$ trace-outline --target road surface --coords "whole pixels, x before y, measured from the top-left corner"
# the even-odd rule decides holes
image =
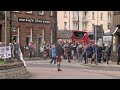
[[[63,71],[58,72],[57,70],[57,66],[55,64],[51,64],[50,65],[49,60],[31,60],[33,61],[28,61],[26,62],[27,66],[27,69],[32,75],[33,76],[28,79],[120,79],[120,71],[119,67],[115,68],[105,68],[93,67],[81,65],[80,63],[76,62],[77,63],[71,62],[73,63],[68,63],[68,62],[64,60],[63,62],[62,60],[62,65],[61,67]]]

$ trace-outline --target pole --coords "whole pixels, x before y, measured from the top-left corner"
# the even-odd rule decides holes
[[[10,43],[12,43],[12,12],[10,10]]]
[[[5,11],[5,47],[7,44],[7,11]]]
[[[79,30],[79,10],[78,12],[78,32]]]
[[[96,53],[95,57],[96,55],[96,60],[95,61],[96,65],[98,65],[97,56],[97,34],[96,30],[97,32],[96,28],[96,24],[95,27],[95,55]]]
[[[37,57],[39,57],[39,34],[37,34]]]
[[[7,45],[7,11],[5,11],[5,48]],[[4,57],[4,62],[7,63],[7,59],[5,58]]]
[[[32,43],[32,29],[31,20],[30,23],[30,33],[31,31],[30,35],[31,39],[30,40]]]
[[[69,12],[69,31],[70,29],[70,10]]]
[[[102,52],[103,50],[103,25],[101,25],[102,33]],[[102,54],[102,59],[101,57],[102,60],[101,61],[103,62],[103,51]]]
[[[18,44],[20,40],[20,32],[19,27],[17,27],[18,33]]]

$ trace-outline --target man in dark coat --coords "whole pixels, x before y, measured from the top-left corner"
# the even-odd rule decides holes
[[[63,71],[60,69],[61,59],[61,55],[63,54],[62,41],[61,39],[58,39],[58,43],[56,45],[56,57],[57,63],[58,71]]]
[[[120,45],[119,43],[117,50],[117,57],[118,55],[117,65],[120,65],[119,62],[120,64]]]
[[[69,42],[67,54],[68,62],[72,62],[70,61],[71,57],[71,52],[72,48],[70,44]]]

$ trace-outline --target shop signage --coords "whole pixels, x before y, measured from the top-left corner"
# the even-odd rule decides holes
[[[27,18],[18,18],[18,22],[24,22],[29,23],[33,23],[46,24],[50,24],[50,20],[37,19]]]

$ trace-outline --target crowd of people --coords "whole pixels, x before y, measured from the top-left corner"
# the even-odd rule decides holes
[[[74,61],[72,62],[77,62],[81,63],[84,62],[85,64],[90,63],[92,64],[93,62],[97,63],[101,63],[102,62],[100,61],[107,62],[108,65],[109,63],[110,58],[111,60],[111,48],[107,45],[109,44],[103,44],[103,48],[99,45],[100,44],[96,45],[92,43],[87,44],[83,42],[84,43],[74,42],[66,42],[68,41],[64,42],[62,39],[61,41],[61,45],[63,50],[62,51],[61,50],[63,59],[69,60],[67,61],[69,62]],[[56,61],[54,61],[56,58],[55,59],[56,53],[55,55],[56,46],[55,44],[47,43],[48,44],[43,44],[38,48],[39,52],[39,56],[44,59],[46,60],[48,57],[48,59],[52,59],[51,64],[53,60],[54,62],[56,65]],[[19,59],[18,51],[20,47],[22,54],[23,52],[23,56],[24,56],[24,52],[25,48],[23,45],[19,45],[18,43],[14,43],[14,46],[11,42],[9,45],[11,46],[12,56],[13,57],[17,59],[18,61]],[[32,42],[30,42],[28,46],[29,52],[29,58],[32,59],[36,57],[37,57],[37,48],[36,44],[35,44]],[[97,55],[96,53],[97,51]]]
[[[39,56],[44,59],[46,60],[47,58],[52,60],[50,62],[50,64],[52,64],[53,60],[55,65],[57,61],[58,71],[60,70],[60,62],[58,65],[58,61],[61,62],[61,56],[64,59],[68,60],[69,64],[71,62],[75,62],[87,64],[89,63],[93,64],[91,63],[95,63],[98,64],[96,63],[107,62],[105,63],[109,64],[109,60],[111,59],[111,47],[108,46],[108,44],[103,44],[102,46],[98,44],[96,45],[93,43],[89,43],[87,44],[83,42],[70,42],[66,41],[66,42],[62,40],[58,40],[58,41],[56,45],[54,44],[49,43],[45,44],[41,44],[38,49],[35,43],[34,45],[33,41],[32,43],[31,41],[28,46],[29,54],[29,58],[32,59],[35,57],[37,57],[37,53],[39,50]],[[15,42],[16,43],[9,43],[9,46],[11,46],[11,50],[12,56],[14,59],[15,57],[18,62],[19,58],[19,49],[20,49],[23,55],[23,58],[25,54],[23,53],[26,51],[24,51],[26,47],[25,46]],[[3,47],[4,43],[0,43],[0,47],[2,45]],[[120,58],[118,61],[118,65],[120,60]],[[119,47],[120,49],[120,44]]]

